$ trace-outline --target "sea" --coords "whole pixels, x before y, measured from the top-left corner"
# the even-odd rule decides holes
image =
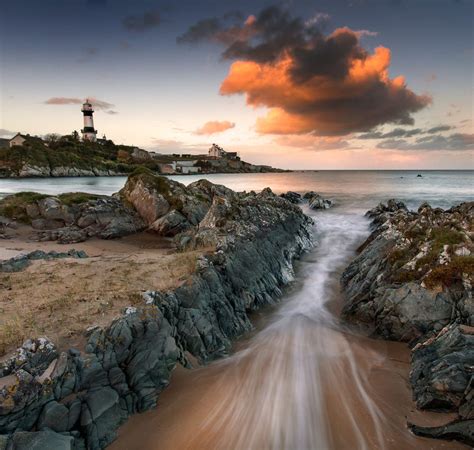
[[[291,190],[299,192],[315,191],[334,202],[334,207],[323,211],[303,210],[314,219],[313,233],[315,245],[296,265],[294,283],[285,289],[278,305],[261,312],[259,318],[254,318],[255,330],[239,342],[228,357],[201,368],[176,370],[167,389],[160,396],[157,409],[131,418],[120,430],[118,439],[111,445],[110,450],[153,449],[157,450],[192,449],[232,449],[241,450],[286,449],[290,450],[393,449],[462,449],[460,444],[419,438],[412,435],[406,426],[407,420],[429,424],[433,417],[419,416],[412,400],[408,379],[409,368],[409,348],[404,344],[373,340],[346,325],[337,312],[344,301],[339,282],[342,271],[356,254],[356,249],[370,234],[369,223],[364,213],[381,202],[393,198],[401,200],[414,210],[425,201],[436,207],[448,208],[461,202],[474,200],[474,171],[303,171],[284,173],[249,174],[222,174],[169,177],[185,184],[204,178],[239,191],[259,191],[268,186],[277,194]],[[125,177],[22,179],[0,179],[0,196],[22,191],[35,191],[50,194],[78,191],[100,194],[111,194],[121,189],[126,181]]]
[[[173,176],[168,177],[186,185],[203,178],[215,183],[221,184],[238,191],[259,191],[266,187],[270,187],[277,194],[288,191],[305,192],[312,190],[335,201],[337,205],[361,210],[369,209],[379,202],[394,198],[404,201],[410,209],[416,208],[425,201],[437,207],[447,208],[457,203],[474,199],[474,170],[458,171],[445,170],[421,171],[392,170],[387,171],[303,171],[279,173],[245,174],[220,174]],[[51,178],[0,179],[0,197],[22,191],[34,191],[53,195],[65,192],[82,192],[109,195],[120,190],[126,182],[126,177],[90,177],[62,178]]]

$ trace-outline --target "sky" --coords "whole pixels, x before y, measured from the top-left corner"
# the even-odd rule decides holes
[[[17,0],[3,4],[0,28],[0,137],[8,137],[18,132],[42,135],[49,133],[67,134],[82,127],[81,103],[88,97],[94,105],[95,128],[112,141],[163,153],[205,153],[213,142],[238,153],[245,161],[293,169],[474,169],[473,85],[473,0],[356,0],[232,1],[70,0]]]

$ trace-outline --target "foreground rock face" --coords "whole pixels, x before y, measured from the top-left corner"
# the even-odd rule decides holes
[[[366,214],[372,221],[373,232],[361,247],[359,255],[343,273],[342,282],[347,298],[342,314],[346,319],[363,323],[376,335],[389,339],[417,343],[412,352],[412,371],[410,376],[414,397],[419,408],[426,409],[458,411],[459,419],[442,427],[429,428],[410,425],[413,432],[423,436],[456,439],[472,445],[474,440],[474,303],[472,292],[474,269],[472,236],[474,203],[465,203],[445,211],[422,204],[417,213],[408,211],[403,203],[392,200],[385,204],[381,204]]]
[[[199,182],[187,188],[173,186],[177,195],[163,196],[171,207],[164,215],[176,212],[182,215],[189,225],[186,232],[176,235],[176,240],[182,248],[214,248],[212,253],[198,260],[195,274],[189,282],[170,292],[147,292],[141,308],[128,308],[123,317],[117,319],[105,329],[96,328],[89,331],[88,343],[83,353],[73,349],[61,353],[46,339],[28,341],[11,359],[0,364],[0,444],[18,449],[27,449],[36,441],[41,448],[77,449],[81,448],[102,449],[113,440],[118,427],[129,415],[155,407],[157,394],[168,384],[170,374],[178,361],[187,366],[186,351],[205,362],[226,354],[233,339],[251,328],[248,312],[261,306],[275,302],[282,286],[290,281],[293,275],[292,261],[311,245],[310,227],[312,222],[298,207],[266,190],[259,194],[237,194],[223,187],[204,182]],[[133,199],[144,198],[141,213],[148,216],[147,223],[155,224],[151,212],[156,211],[155,193],[149,189],[151,178],[147,173],[146,180],[134,179],[127,198]],[[144,197],[137,196],[145,187],[148,192]]]
[[[438,335],[415,347],[412,354],[412,369],[410,378],[418,408],[426,409],[439,409],[459,412],[459,419],[441,427],[428,428],[411,425],[413,432],[422,436],[459,440],[474,447],[474,328],[465,325],[453,324],[443,329]]]
[[[31,225],[36,234],[36,239],[40,241],[54,240],[64,244],[81,242],[91,237],[97,237],[105,239],[115,238],[138,232],[146,227],[144,222],[136,211],[123,203],[117,198],[80,193],[63,194],[57,197],[31,193],[20,193],[7,197],[0,201],[0,213],[14,219]]]
[[[342,313],[346,318],[366,323],[374,333],[385,338],[409,342],[417,339],[429,332],[438,332],[446,325],[454,320],[474,326],[474,302],[472,296],[473,270],[474,264],[472,234],[474,203],[466,203],[446,211],[434,209],[425,204],[416,212],[409,212],[402,203],[391,201],[386,205],[380,205],[366,214],[373,220],[373,232],[361,247],[360,254],[343,273],[342,283],[348,298]]]

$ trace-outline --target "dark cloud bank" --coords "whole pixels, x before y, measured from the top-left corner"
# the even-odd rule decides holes
[[[131,15],[124,18],[122,22],[123,26],[129,31],[138,32],[142,32],[156,27],[160,25],[161,21],[161,17],[159,11],[147,11],[140,15]]]
[[[227,77],[219,89],[222,95],[245,94],[248,105],[269,107],[268,115],[259,119],[256,126],[258,133],[289,134],[343,135],[353,132],[369,131],[375,127],[387,123],[410,125],[414,123],[412,115],[430,103],[430,97],[416,94],[407,88],[403,77],[389,78],[390,50],[379,46],[372,54],[362,47],[360,41],[361,34],[348,28],[340,28],[328,35],[322,34],[313,21],[305,21],[277,7],[263,9],[257,16],[244,17],[235,13],[226,16],[203,19],[190,27],[186,32],[177,38],[177,43],[215,42],[225,46],[222,57],[234,61]]]

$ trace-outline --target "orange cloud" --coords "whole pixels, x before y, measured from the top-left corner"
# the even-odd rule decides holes
[[[278,136],[275,140],[276,144],[286,147],[292,147],[317,151],[336,150],[348,149],[350,147],[350,143],[346,140],[340,137],[332,136],[328,137],[324,137],[305,134],[306,135],[286,135]]]
[[[317,42],[308,42],[305,48],[287,48],[276,58],[263,61],[249,58],[234,62],[220,88],[221,95],[245,94],[247,105],[258,107],[262,106],[270,108],[267,115],[258,119],[256,126],[258,132],[264,134],[299,134],[312,133],[325,136],[346,134],[358,131],[365,131],[386,123],[409,124],[414,123],[411,114],[430,104],[431,99],[425,95],[418,95],[408,89],[403,76],[390,79],[388,71],[391,58],[390,50],[379,46],[371,55],[359,45],[360,33],[342,27],[326,37],[319,36]]]
[[[228,121],[208,121],[201,127],[196,130],[193,134],[202,135],[210,135],[223,132],[227,130],[235,127],[235,123]]]

